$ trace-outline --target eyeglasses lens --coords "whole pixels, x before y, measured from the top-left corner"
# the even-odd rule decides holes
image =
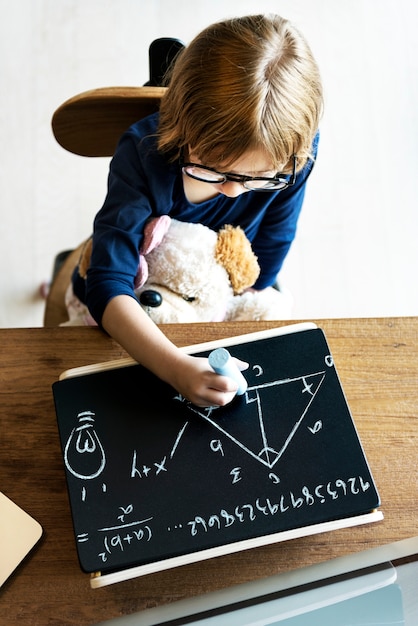
[[[230,180],[240,182],[238,174],[236,178],[232,175],[228,175],[217,172],[198,165],[186,165],[182,170],[189,176],[206,183],[220,184]],[[285,178],[267,179],[258,179],[253,179],[242,181],[243,186],[248,189],[257,191],[258,190],[279,190],[287,187],[289,183]]]
[[[224,175],[211,170],[209,170],[203,167],[195,166],[186,166],[184,169],[187,174],[197,179],[205,182],[214,183],[220,183],[225,182],[226,179]]]

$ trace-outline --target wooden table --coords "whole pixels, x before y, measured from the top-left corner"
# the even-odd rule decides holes
[[[45,530],[43,540],[0,590],[0,620],[1,624],[64,625],[71,624],[81,626],[184,598],[308,565],[367,548],[418,535],[418,492],[417,469],[418,432],[418,318],[316,320],[318,325],[324,329],[361,439],[381,496],[384,522],[299,539],[218,558],[94,590],[90,589],[88,576],[80,570],[77,558],[55,416],[51,386],[64,369],[127,356],[120,347],[97,328],[0,329],[1,347],[0,388],[0,490],[39,521]],[[282,325],[284,322],[171,325],[162,328],[177,345],[186,345]]]

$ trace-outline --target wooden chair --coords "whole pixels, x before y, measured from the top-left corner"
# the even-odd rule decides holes
[[[150,60],[150,79],[146,85],[135,87],[108,87],[95,89],[81,93],[64,102],[54,113],[52,119],[52,129],[57,142],[65,149],[77,155],[92,157],[112,156],[121,135],[134,122],[158,110],[161,99],[167,88],[158,85],[164,74],[164,70],[173,60],[183,45],[179,40],[165,38],[153,41],[149,48]],[[80,254],[82,243],[77,249],[63,252],[56,256],[51,283],[47,294],[44,315],[44,326],[57,326],[68,319],[64,298],[71,276]]]

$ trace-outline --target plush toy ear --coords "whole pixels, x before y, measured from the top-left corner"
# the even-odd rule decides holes
[[[171,219],[169,215],[164,215],[157,218],[153,218],[147,222],[145,226],[143,240],[139,252],[139,262],[137,274],[134,280],[134,288],[137,289],[144,285],[148,277],[148,264],[145,257],[148,254],[160,244],[169,228],[171,223]]]
[[[233,290],[235,295],[239,294],[254,284],[258,277],[260,272],[260,268],[257,259],[243,230],[239,227],[234,227],[230,225],[226,225],[218,234],[215,256],[217,262],[224,266],[228,273]]]
[[[171,224],[171,219],[169,215],[164,215],[157,218],[154,218],[148,221],[145,226],[143,240],[140,249],[140,254],[145,255],[149,253],[160,244]]]

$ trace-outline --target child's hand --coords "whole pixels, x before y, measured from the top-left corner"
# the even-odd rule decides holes
[[[182,357],[178,365],[174,374],[174,381],[173,385],[184,397],[197,406],[203,407],[212,406],[224,406],[233,400],[236,394],[238,387],[237,382],[230,378],[216,374],[209,365],[207,358],[190,356],[182,353]],[[248,368],[248,363],[233,358],[241,371]]]

